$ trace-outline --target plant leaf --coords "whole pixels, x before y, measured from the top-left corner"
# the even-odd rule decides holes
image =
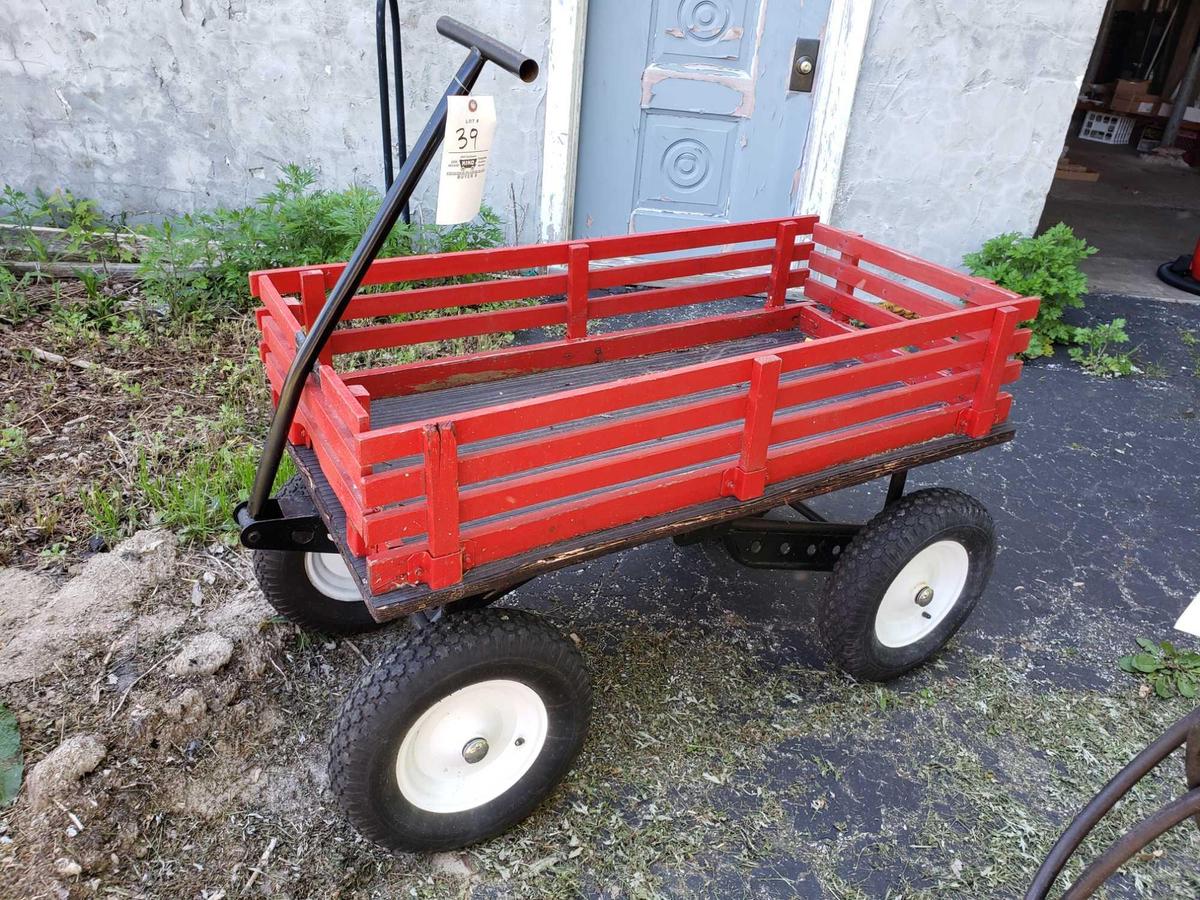
[[[1139,637],[1136,641],[1141,648],[1146,651],[1152,653],[1156,653],[1160,647],[1153,641],[1144,637]]]
[[[1132,664],[1136,671],[1149,674],[1156,672],[1163,668],[1163,664],[1159,658],[1149,653],[1142,653],[1135,655],[1132,659]]]
[[[1196,698],[1197,694],[1195,683],[1190,677],[1181,674],[1177,678],[1176,685],[1181,696],[1190,700]]]
[[[1154,683],[1155,690],[1159,697],[1163,699],[1169,699],[1172,695],[1172,690],[1171,679],[1160,676],[1155,678]]]
[[[1126,673],[1135,673],[1135,669],[1133,665],[1133,658],[1131,655],[1127,655],[1120,658],[1118,662],[1119,667]]]

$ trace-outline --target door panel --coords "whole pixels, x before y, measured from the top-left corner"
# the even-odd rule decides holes
[[[573,232],[579,238],[789,215],[796,209],[795,186],[811,112],[811,94],[788,91],[792,52],[796,38],[821,36],[830,0],[659,0],[639,5],[615,0],[589,0],[577,188]]]

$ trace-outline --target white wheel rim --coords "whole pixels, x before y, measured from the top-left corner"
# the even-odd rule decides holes
[[[875,635],[880,644],[890,648],[907,647],[925,638],[939,626],[959,601],[967,580],[970,565],[967,550],[958,541],[944,540],[930,545],[915,555],[893,580],[885,594],[875,617]]]
[[[304,565],[306,574],[313,587],[328,598],[344,602],[362,602],[362,597],[346,563],[339,553],[321,553],[309,552],[304,555]]]
[[[510,680],[492,680],[469,685],[433,703],[405,734],[396,758],[396,779],[402,795],[415,806],[429,812],[447,814],[474,809],[502,795],[523,777],[541,753],[547,735],[548,717],[545,704],[537,692],[521,682]]]

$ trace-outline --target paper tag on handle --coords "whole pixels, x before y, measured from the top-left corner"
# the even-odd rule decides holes
[[[1200,594],[1196,597],[1179,618],[1175,626],[1177,630],[1190,634],[1200,638]]]
[[[494,98],[489,96],[452,96],[447,99],[447,118],[444,139],[436,221],[440,225],[452,225],[468,222],[478,214],[481,204],[496,121]]]

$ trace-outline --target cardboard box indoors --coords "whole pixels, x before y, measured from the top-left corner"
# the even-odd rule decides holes
[[[1156,95],[1141,95],[1136,97],[1114,99],[1110,105],[1111,109],[1116,112],[1150,116],[1154,115],[1162,98]]]
[[[1114,96],[1114,100],[1124,100],[1149,94],[1151,83],[1147,81],[1117,80]]]

